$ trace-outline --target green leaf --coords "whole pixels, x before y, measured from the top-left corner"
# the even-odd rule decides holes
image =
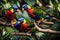
[[[58,5],[58,10],[60,13],[60,2]]]
[[[59,2],[57,0],[51,1],[53,0],[50,0],[50,4],[55,11],[54,16],[59,19],[60,17],[58,8],[59,9],[60,9],[59,6]]]
[[[54,30],[60,31],[60,23],[58,22],[54,22],[56,23],[52,25],[51,29]]]
[[[17,3],[17,0],[13,0],[14,3]]]
[[[28,5],[33,6],[35,4],[36,0],[24,0]]]

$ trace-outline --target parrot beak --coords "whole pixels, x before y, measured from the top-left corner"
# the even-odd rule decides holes
[[[17,12],[21,10],[17,9]]]
[[[24,11],[24,8],[22,8],[22,11]]]
[[[46,12],[44,12],[42,13],[46,15]]]
[[[20,21],[18,21],[18,24],[20,24]]]

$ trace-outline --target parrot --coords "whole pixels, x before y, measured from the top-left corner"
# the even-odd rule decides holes
[[[29,16],[36,20],[40,20],[41,16],[36,12],[36,14],[34,14],[34,10],[32,9],[31,8],[31,7],[26,4],[25,4],[23,5],[22,6],[22,10],[24,7],[24,11],[25,10],[28,12]],[[42,14],[42,10],[40,13]]]
[[[40,8],[39,9],[37,8],[30,8],[32,7],[26,4],[23,4],[22,7],[22,11],[27,11],[28,15],[34,20],[33,23],[35,21],[39,26],[41,22],[42,24],[46,18],[47,19],[53,18],[51,16],[47,14],[47,12]]]
[[[27,24],[25,19],[23,18],[19,18],[15,25],[15,28],[20,31],[26,31],[30,32],[30,29]]]
[[[42,19],[42,20],[47,18],[47,14],[46,16],[47,13],[43,10],[41,9],[34,9],[29,6],[30,5],[25,4],[23,5],[22,6],[22,11],[24,7],[24,10],[26,10],[31,18],[33,18],[33,19],[38,21],[38,20]],[[49,14],[48,16],[50,17]]]
[[[15,15],[16,14],[12,13],[9,9],[6,9],[5,12],[4,18],[6,22],[10,22],[14,19]]]
[[[15,23],[14,27],[21,32],[23,31],[24,32],[25,31],[30,32],[36,30],[34,27],[36,26],[32,23],[27,23],[27,21],[23,18],[19,18],[17,22]]]
[[[27,5],[30,9],[31,7],[28,5],[26,4],[22,6],[22,12],[23,10],[22,17],[31,22],[36,20],[32,19],[34,18],[31,18],[28,12],[28,10]],[[31,16],[33,16],[32,14]],[[23,9],[24,8],[26,9]]]

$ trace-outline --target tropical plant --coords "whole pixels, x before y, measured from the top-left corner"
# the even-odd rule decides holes
[[[7,26],[7,24],[5,24],[5,21],[4,21],[3,16],[2,16],[3,14],[2,14],[2,10],[11,7],[11,5],[16,4],[19,7],[19,3],[18,3],[20,0],[18,1],[18,0],[0,0],[0,40],[59,40],[60,39],[60,35],[56,35],[55,33],[56,33],[55,31],[58,31],[57,33],[59,33],[60,30],[60,22],[57,21],[53,21],[53,20],[49,19],[48,20],[46,19],[46,21],[51,21],[55,23],[53,25],[45,25],[50,27],[48,27],[49,29],[43,29],[43,28],[42,29],[40,27],[42,26],[37,27],[36,25],[37,29],[38,29],[38,31],[35,30],[33,28],[31,29],[32,32],[31,32],[31,34],[28,33],[19,33],[18,30],[14,29],[12,29],[10,24],[8,24],[9,26]],[[58,19],[58,20],[60,20],[60,1],[59,0],[55,0],[53,1],[53,0],[38,0],[38,2],[42,1],[42,4],[43,6],[42,7],[43,7],[43,10],[45,10],[50,15]],[[21,0],[23,1],[29,5],[31,6],[34,6],[37,0]],[[48,7],[47,5],[50,5],[51,7]],[[39,5],[39,3],[36,4]],[[3,24],[2,26],[1,24]],[[39,31],[41,31],[40,33]],[[14,32],[16,32],[15,34]],[[53,31],[50,31],[53,30]],[[45,26],[44,26],[46,28]],[[39,29],[40,28],[40,30]],[[50,29],[52,29],[50,30]],[[3,30],[5,30],[3,31]],[[4,32],[6,32],[4,33]],[[42,33],[42,32],[44,32]],[[45,32],[47,32],[45,33]],[[50,34],[50,33],[52,33]],[[40,6],[39,6],[40,7]],[[2,21],[2,22],[1,22]],[[33,31],[34,30],[34,31]],[[2,34],[3,33],[3,34]],[[4,35],[3,34],[4,34]],[[57,39],[58,38],[58,39]]]

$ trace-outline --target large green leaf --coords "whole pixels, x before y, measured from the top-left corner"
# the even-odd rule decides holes
[[[60,31],[60,23],[58,22],[54,22],[56,23],[52,25],[51,29],[54,30]]]
[[[58,7],[59,13],[60,11],[60,4],[59,2]]]
[[[24,0],[28,5],[33,6],[35,4],[36,0]]]

